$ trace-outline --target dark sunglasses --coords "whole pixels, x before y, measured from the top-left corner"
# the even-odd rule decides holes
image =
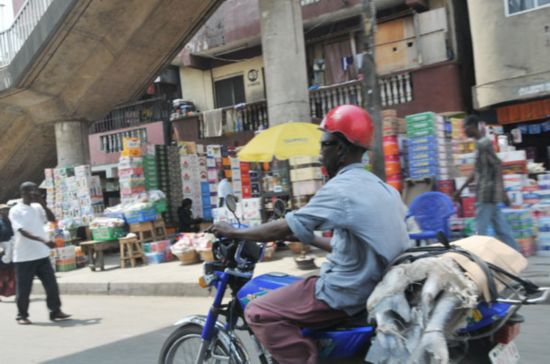
[[[330,141],[322,141],[320,142],[322,147],[327,147],[335,145],[336,145],[340,142],[337,140],[332,140]]]

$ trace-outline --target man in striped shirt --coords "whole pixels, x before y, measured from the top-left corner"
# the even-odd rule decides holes
[[[466,136],[476,139],[476,154],[475,169],[463,186],[456,193],[455,198],[459,197],[465,187],[475,180],[476,182],[476,222],[477,234],[482,235],[487,235],[488,225],[492,225],[498,239],[519,251],[519,246],[513,237],[511,230],[498,205],[502,203],[509,205],[508,197],[504,190],[501,162],[494,150],[490,139],[482,136],[479,127],[479,119],[476,115],[471,115],[466,118],[464,125]]]

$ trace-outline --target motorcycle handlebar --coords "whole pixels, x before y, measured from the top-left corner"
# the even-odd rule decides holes
[[[520,295],[520,299],[497,299],[497,301],[501,303],[516,304],[536,304],[544,302],[547,300],[550,293],[550,287],[540,287],[538,291],[543,293],[539,296],[535,298],[529,298],[525,296]]]

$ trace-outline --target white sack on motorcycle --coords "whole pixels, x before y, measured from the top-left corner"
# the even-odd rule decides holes
[[[366,361],[374,363],[423,363],[427,362],[448,363],[449,359],[446,337],[465,324],[465,320],[470,310],[477,305],[479,296],[489,297],[486,276],[477,265],[465,256],[455,253],[446,253],[438,256],[423,258],[394,266],[377,286],[369,298],[367,305],[369,320],[377,325],[376,337],[367,355]],[[493,238],[481,236],[456,241],[456,245],[513,274],[518,274],[526,267],[527,262],[519,253]],[[503,289],[502,285],[496,289]]]

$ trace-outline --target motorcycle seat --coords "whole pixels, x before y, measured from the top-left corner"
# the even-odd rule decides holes
[[[368,314],[366,309],[354,315],[338,321],[338,322],[329,326],[323,327],[321,328],[325,331],[337,331],[352,328],[359,327],[363,327],[368,325]]]

